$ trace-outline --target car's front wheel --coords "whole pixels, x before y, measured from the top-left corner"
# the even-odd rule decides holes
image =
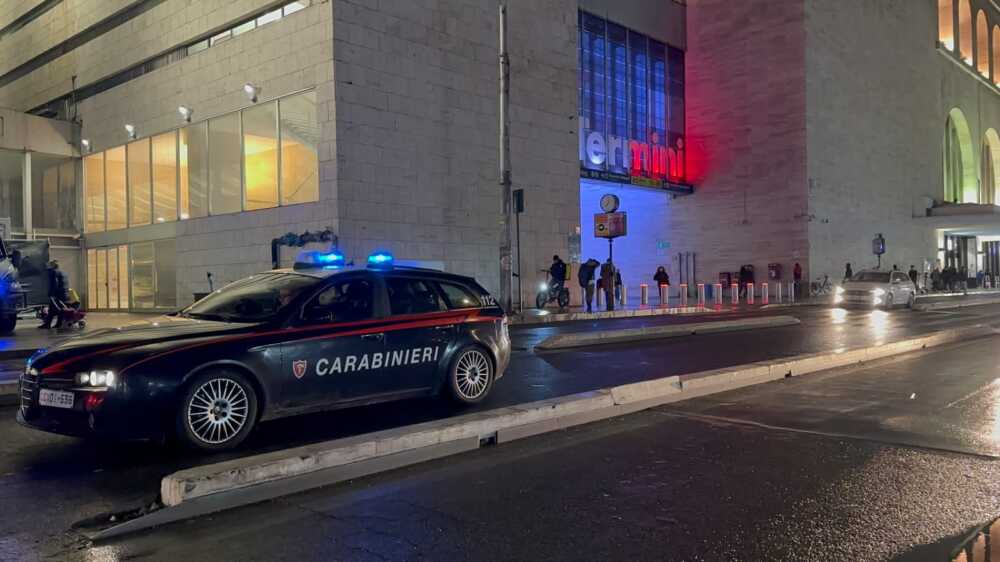
[[[493,362],[485,350],[477,346],[469,346],[459,351],[452,362],[449,372],[449,386],[451,396],[458,402],[464,404],[475,404],[484,400],[492,387],[494,379],[494,369]]]
[[[246,377],[237,372],[228,370],[215,370],[198,374],[185,389],[177,414],[178,435],[185,444],[206,451],[219,451],[234,448],[244,441],[251,431],[257,418],[258,400],[255,390]]]

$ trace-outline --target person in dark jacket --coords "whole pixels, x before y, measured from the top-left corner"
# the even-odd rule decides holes
[[[908,275],[915,288],[917,286],[918,272],[913,264],[911,265],[908,271]]]
[[[553,255],[553,261],[549,268],[549,272],[551,277],[550,286],[550,294],[558,295],[560,290],[565,286],[567,267],[558,255]]]
[[[51,260],[48,265],[47,273],[48,275],[48,290],[49,304],[42,324],[37,328],[44,329],[50,329],[54,318],[56,321],[55,328],[60,328],[62,323],[62,318],[60,313],[64,306],[67,299],[68,282],[65,275],[59,268],[59,264],[57,260]]]
[[[845,281],[850,280],[853,276],[853,271],[851,263],[847,262],[846,265],[845,269],[844,278]]]
[[[591,258],[579,266],[578,279],[580,286],[583,291],[587,313],[592,312],[592,305],[595,289],[595,273],[600,264],[597,260]]]
[[[668,285],[670,284],[670,280],[669,275],[666,271],[664,266],[658,266],[658,267],[654,275],[654,281],[657,286]]]

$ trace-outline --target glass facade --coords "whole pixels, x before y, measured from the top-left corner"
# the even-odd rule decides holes
[[[588,13],[579,12],[579,108],[581,173],[583,177],[655,187],[690,189],[679,185],[685,180],[684,149],[684,53],[680,50]]]
[[[0,150],[0,218],[9,217],[13,228],[23,228],[23,153],[12,151]]]
[[[87,156],[83,165],[85,232],[99,232],[172,221],[318,201],[319,193],[317,146],[319,139],[315,91],[308,91],[227,114]],[[54,217],[70,216],[70,209],[57,209]],[[0,178],[0,202],[2,206],[6,182]],[[62,185],[62,174],[57,171],[56,185]],[[61,225],[62,218],[52,218]]]
[[[78,232],[76,219],[77,203],[75,181],[76,175],[74,162],[71,158],[42,155],[37,153],[32,155],[31,163],[32,169],[32,227],[37,230],[60,233],[74,234]]]

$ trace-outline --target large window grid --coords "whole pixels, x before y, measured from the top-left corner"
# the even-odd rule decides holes
[[[157,223],[318,201],[318,128],[315,91],[309,90],[187,125],[179,129],[144,138],[84,157],[85,232],[101,232]]]
[[[581,167],[585,169],[584,176],[616,180],[617,176],[631,176],[633,184],[637,178],[683,180],[685,176],[684,153],[684,57],[683,51],[593,15],[581,11],[579,25],[579,94],[581,149]],[[616,177],[593,175],[585,170],[608,173]]]

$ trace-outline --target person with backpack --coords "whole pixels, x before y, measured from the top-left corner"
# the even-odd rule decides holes
[[[595,287],[595,274],[597,267],[601,264],[596,260],[591,258],[579,266],[578,277],[579,284],[582,289],[587,313],[592,312],[592,302],[594,297]]]

